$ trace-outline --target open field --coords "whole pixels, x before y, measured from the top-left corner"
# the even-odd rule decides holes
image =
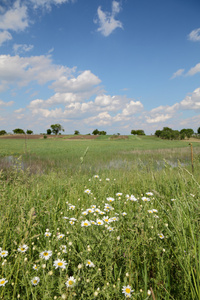
[[[110,299],[114,300],[128,298],[141,300],[150,299],[158,299],[193,300],[200,299],[200,235],[199,231],[200,219],[200,143],[192,141],[194,156],[194,172],[192,173],[189,141],[165,141],[152,137],[132,137],[113,140],[105,136],[89,140],[43,139],[23,140],[0,139],[0,164],[1,168],[0,185],[1,220],[0,233],[1,237],[0,244],[0,299]]]

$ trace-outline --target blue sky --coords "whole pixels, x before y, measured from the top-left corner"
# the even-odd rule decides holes
[[[84,134],[91,132],[95,129],[104,130],[111,134],[115,133],[130,134],[131,129],[143,129],[146,134],[152,134],[157,130],[167,126],[174,129],[191,128],[196,132],[200,124],[200,0],[194,0],[113,0],[0,0],[0,129],[9,132],[16,128],[30,129],[37,133],[45,132],[51,124],[60,123],[64,128],[66,133],[72,133],[77,130]]]

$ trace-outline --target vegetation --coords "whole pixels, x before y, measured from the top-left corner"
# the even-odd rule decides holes
[[[16,134],[25,134],[24,130],[19,128],[17,128],[13,130],[13,133]]]
[[[0,133],[0,135],[4,135],[8,133],[4,130],[1,130]]]
[[[52,133],[56,134],[56,135],[61,131],[63,131],[64,133],[64,131],[63,127],[59,124],[53,124],[49,127],[51,127]]]
[[[28,130],[27,129],[26,134],[33,134],[33,131],[32,130]]]
[[[74,135],[79,135],[81,133],[77,130],[75,130],[74,133]]]
[[[52,131],[51,129],[47,129],[47,135],[51,135]]]
[[[125,299],[125,295],[138,300],[151,299],[164,300],[195,300],[200,298],[199,279],[200,267],[199,220],[200,176],[199,172],[200,162],[200,143],[194,143],[194,173],[191,175],[190,156],[190,148],[187,141],[170,141],[144,136],[132,136],[127,140],[111,141],[104,135],[93,140],[83,141],[56,139],[27,140],[27,152],[24,156],[24,140],[1,140],[0,152],[1,162],[0,182],[1,190],[1,207],[0,230],[1,234],[0,265],[0,297],[5,300],[16,299],[92,299]],[[9,156],[17,156],[12,165],[5,159]]]
[[[178,130],[174,130],[168,127],[164,127],[163,130],[156,130],[155,134],[156,136],[161,138],[164,139],[176,140],[179,139],[183,140],[184,139],[187,137],[189,139],[194,133],[193,129],[183,129],[179,132]]]
[[[145,134],[144,130],[131,130],[131,134],[136,135],[145,135]]]
[[[105,135],[108,134],[104,131],[100,131],[97,129],[96,129],[91,133],[94,135]]]

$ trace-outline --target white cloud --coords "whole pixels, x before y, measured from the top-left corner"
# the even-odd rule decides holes
[[[172,75],[171,79],[173,79],[182,75],[184,71],[184,69],[180,69],[178,70]]]
[[[143,108],[143,106],[141,102],[139,101],[133,102],[135,101],[130,101],[123,110],[122,113],[123,115],[128,116],[135,114],[137,112],[142,110]]]
[[[74,2],[76,0],[31,0],[31,1],[33,4],[35,9],[40,7],[44,7],[49,10],[50,10],[52,5],[57,5],[70,2]]]
[[[1,32],[0,33],[0,46],[6,41],[11,40],[12,39],[12,35],[7,31],[6,30]]]
[[[1,100],[0,101],[0,106],[2,106],[6,107],[7,105],[7,107],[13,105],[14,103],[14,101],[5,102]]]
[[[194,30],[188,35],[188,39],[192,41],[200,41],[200,28]]]
[[[13,49],[16,55],[17,54],[25,52],[28,52],[32,50],[34,46],[33,45],[21,44],[15,44],[13,45]]]
[[[102,11],[101,6],[99,6],[97,10],[98,20],[95,20],[94,22],[99,24],[99,28],[96,30],[102,33],[102,35],[106,36],[106,37],[110,35],[116,28],[123,28],[123,27],[122,23],[118,20],[115,19],[116,15],[120,12],[121,8],[119,2],[115,1],[113,1],[112,4],[112,9],[111,13]]]
[[[194,90],[191,94],[192,95],[188,95],[180,102],[179,106],[179,109],[188,110],[200,110],[200,88],[198,88]]]
[[[164,114],[159,115],[160,114],[156,115],[156,116],[152,118],[150,117],[146,117],[147,124],[148,123],[157,123],[164,122],[169,119],[173,117],[172,116],[168,114],[164,115]]]
[[[13,8],[12,8],[8,10],[3,14],[0,15],[0,29],[3,30],[22,31],[26,29],[29,25],[28,19],[27,8],[25,5],[20,5],[20,1],[18,0],[14,3]]]
[[[200,63],[199,63],[194,66],[196,67],[192,67],[188,72],[186,75],[191,76],[195,75],[195,74],[200,72]]]

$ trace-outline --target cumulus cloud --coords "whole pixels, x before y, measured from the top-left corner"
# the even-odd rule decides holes
[[[197,64],[189,70],[187,74],[185,75],[191,76],[195,75],[195,74],[200,72],[200,63]]]
[[[164,115],[165,114],[159,114],[155,116],[151,118],[152,117],[147,117],[146,119],[147,123],[160,123],[165,121],[171,118],[172,118],[172,116],[168,114]]]
[[[184,69],[180,69],[178,70],[172,75],[171,79],[173,79],[182,75],[184,71]]]
[[[200,28],[194,30],[188,35],[188,39],[195,42],[198,41],[200,41]]]
[[[21,1],[16,1],[11,9],[7,10],[7,11],[0,15],[0,30],[4,30],[21,31],[25,30],[29,25],[28,18],[27,8],[25,5],[21,5],[20,2]]]
[[[24,53],[22,52],[27,52],[31,51],[34,47],[33,45],[21,44],[15,44],[13,45],[13,49],[15,53],[15,54]]]
[[[7,31],[6,30],[1,32],[0,33],[0,46],[6,41],[11,40],[12,39],[12,35]]]
[[[93,22],[97,23],[99,26],[97,30],[97,31],[102,32],[100,33],[106,37],[110,35],[116,28],[123,28],[123,27],[122,23],[118,20],[115,19],[116,16],[120,11],[121,10],[120,3],[116,1],[112,1],[112,9],[111,13],[109,12],[104,12],[101,8],[101,6],[98,7],[97,11],[98,19]]]
[[[180,103],[179,105],[179,109],[186,110],[196,110],[194,111],[200,110],[200,88],[198,88],[194,90],[191,94],[186,96]]]
[[[49,10],[50,10],[52,5],[59,5],[65,3],[71,2],[75,2],[75,0],[31,0],[31,1],[33,4],[35,9],[40,8],[38,7],[43,7]]]
[[[6,107],[7,105],[7,107],[13,105],[14,103],[14,101],[5,102],[1,100],[0,101],[0,107],[4,107],[2,106]]]

